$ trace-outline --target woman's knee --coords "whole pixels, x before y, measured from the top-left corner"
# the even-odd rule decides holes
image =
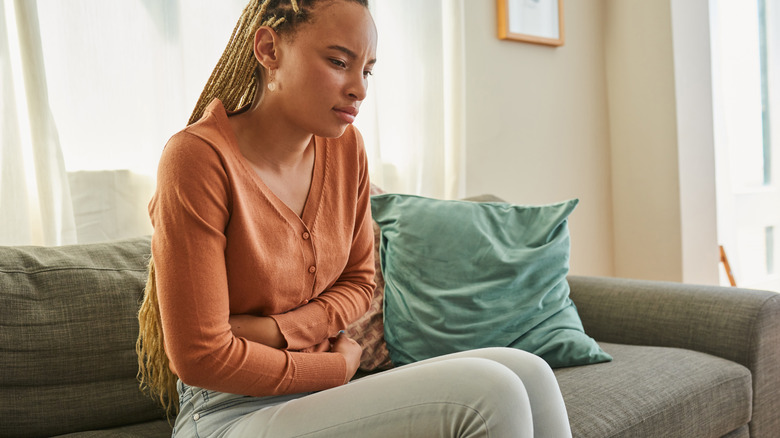
[[[463,420],[466,429],[472,430],[480,425],[491,432],[491,436],[525,436],[533,431],[533,421],[529,398],[524,384],[517,374],[507,367],[495,361],[483,358],[454,358],[454,359],[432,364],[430,372],[434,373],[443,385],[451,385],[449,397],[454,409],[463,414],[463,407],[467,407],[469,413]]]
[[[501,363],[517,375],[523,382],[531,403],[534,424],[537,428],[537,436],[543,436],[566,437],[571,435],[565,403],[561,394],[557,379],[551,367],[540,357],[524,351],[508,348],[491,348],[474,351],[475,356],[485,358]]]

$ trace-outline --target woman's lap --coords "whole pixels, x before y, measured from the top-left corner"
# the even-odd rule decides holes
[[[570,436],[565,408],[552,372],[544,361],[533,355],[518,350],[498,348],[469,351],[427,360],[363,378],[343,386],[286,401],[281,399],[244,397],[208,391],[212,396],[205,408],[197,406],[201,399],[181,410],[186,417],[177,422],[177,433],[184,434],[184,428],[199,434],[186,436],[265,437],[342,437],[360,436],[459,437],[485,436],[488,429],[492,437],[511,436]]]

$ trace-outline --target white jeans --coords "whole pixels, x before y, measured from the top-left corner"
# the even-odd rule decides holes
[[[550,367],[539,357],[517,349],[501,348],[488,348],[452,354],[423,361],[353,381],[347,385],[287,400],[273,406],[253,407],[252,400],[264,400],[208,391],[180,385],[180,389],[200,391],[203,396],[183,396],[180,416],[176,420],[176,437],[247,437],[270,438],[299,437],[369,438],[380,437],[491,437],[495,438],[550,437],[558,438],[571,437],[566,409],[556,380]]]

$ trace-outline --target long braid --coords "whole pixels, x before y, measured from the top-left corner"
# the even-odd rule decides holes
[[[139,336],[136,343],[136,350],[139,368],[137,375],[141,389],[146,391],[164,407],[169,418],[178,413],[179,402],[178,404],[177,378],[169,368],[169,361],[164,348],[164,342],[155,277],[155,268],[153,259],[150,259],[148,277],[143,301],[138,313],[139,327]]]
[[[251,100],[257,88],[257,83],[254,79],[254,71],[257,65],[252,48],[255,29],[259,27],[267,8],[269,0],[252,0],[245,8],[231,35],[230,39],[215,68],[211,74],[189,119],[188,124],[192,124],[200,118],[208,104],[215,98],[219,98],[227,110],[236,110]],[[269,25],[271,20],[276,21],[276,17],[270,17],[262,25]]]
[[[293,32],[298,24],[308,20],[310,9],[321,0],[250,0],[235,27],[226,47],[201,94],[187,125],[199,120],[205,109],[214,98],[220,99],[228,112],[239,109],[253,99],[258,88],[263,86],[264,74],[253,54],[254,32],[261,26],[268,26],[279,32]],[[141,390],[147,392],[164,407],[169,419],[179,412],[178,392],[176,386],[178,378],[171,370],[164,346],[164,336],[160,312],[154,260],[150,259],[148,277],[143,299],[138,313],[139,331],[136,347],[139,369],[137,375]],[[356,2],[367,7],[367,0],[344,0]]]

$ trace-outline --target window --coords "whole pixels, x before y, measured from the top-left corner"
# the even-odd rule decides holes
[[[775,253],[779,242],[773,229],[780,224],[780,187],[777,180],[780,145],[771,135],[778,118],[771,110],[780,107],[777,103],[780,96],[772,86],[780,83],[779,58],[780,5],[766,0],[711,0],[711,19],[713,58],[713,78],[718,176],[718,233],[734,271],[738,286],[762,288],[780,291],[780,278]]]

